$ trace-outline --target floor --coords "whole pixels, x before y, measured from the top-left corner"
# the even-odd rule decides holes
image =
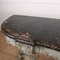
[[[0,31],[0,60],[18,60],[17,57],[19,49],[16,47],[14,47],[6,43],[6,41],[4,36]]]
[[[18,57],[17,57],[19,50],[17,47],[14,47],[8,44],[6,41],[4,34],[1,32],[0,33],[0,60],[18,60]],[[47,56],[42,55],[44,54],[39,54],[38,53],[37,58],[36,60],[56,60],[54,58]]]

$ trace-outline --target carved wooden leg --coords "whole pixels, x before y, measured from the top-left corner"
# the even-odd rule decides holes
[[[32,52],[33,56],[33,60],[36,60],[36,46],[33,46]]]
[[[18,55],[18,60],[25,60],[24,54],[25,56],[25,54],[22,48],[24,47],[20,44],[19,47],[20,45],[20,49]]]
[[[25,55],[23,52],[23,50],[20,55],[21,56],[20,60],[25,60],[24,54]]]
[[[29,45],[21,44],[20,47],[19,56],[19,60],[36,60],[35,57],[35,47]]]
[[[35,46],[33,46],[32,53],[33,54],[35,54]]]

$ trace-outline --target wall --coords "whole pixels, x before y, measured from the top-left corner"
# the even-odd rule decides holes
[[[15,14],[22,15],[27,15],[38,16],[43,17],[56,18],[60,19],[60,0],[0,0],[0,27],[1,25],[1,24],[4,20],[10,16]]]

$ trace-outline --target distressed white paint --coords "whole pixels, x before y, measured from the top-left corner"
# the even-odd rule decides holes
[[[22,52],[23,50],[25,54],[26,53],[31,54],[32,52],[32,46],[24,44],[17,42],[15,42],[15,40],[10,38],[6,36],[5,35],[7,43],[17,47],[20,49],[20,47]],[[27,49],[27,47],[28,47],[28,48]]]
[[[51,56],[54,58],[56,59],[54,60],[60,60],[60,52],[59,52],[55,50],[43,47],[38,48],[40,47],[36,47],[36,52],[38,52],[38,51],[43,54]]]
[[[10,38],[6,36],[5,35],[6,39],[7,43],[8,43],[14,46],[16,45],[15,42],[15,40]]]
[[[43,47],[36,47],[36,52],[40,52],[39,53],[51,56],[57,60],[60,60],[60,52],[56,51],[55,50]],[[22,44],[20,43],[19,45],[18,41],[16,44],[15,40],[12,39],[6,36],[6,39],[8,43],[19,48],[21,48],[22,51],[24,51],[24,53],[31,54],[32,52],[32,47],[28,45]],[[28,48],[27,49],[27,47],[28,47]]]

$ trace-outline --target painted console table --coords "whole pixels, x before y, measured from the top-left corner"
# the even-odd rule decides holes
[[[43,49],[45,48],[47,48],[48,50],[48,53],[46,54],[48,54],[50,50],[49,49],[54,50],[53,51],[54,53],[54,51],[58,52],[57,56],[58,54],[60,57],[60,19],[53,19],[49,18],[37,17],[28,16],[20,15],[14,15],[10,17],[3,22],[1,26],[1,30],[5,35],[7,39],[8,43],[9,43],[20,48],[19,56],[20,54],[21,58],[20,56],[19,59],[24,60],[36,60],[35,56],[36,52],[39,52],[45,50]],[[40,48],[40,47],[44,47],[43,48],[41,51]],[[54,55],[56,57],[59,59],[60,59],[59,57]],[[24,57],[26,54],[27,58]],[[29,53],[29,57],[28,55]]]

